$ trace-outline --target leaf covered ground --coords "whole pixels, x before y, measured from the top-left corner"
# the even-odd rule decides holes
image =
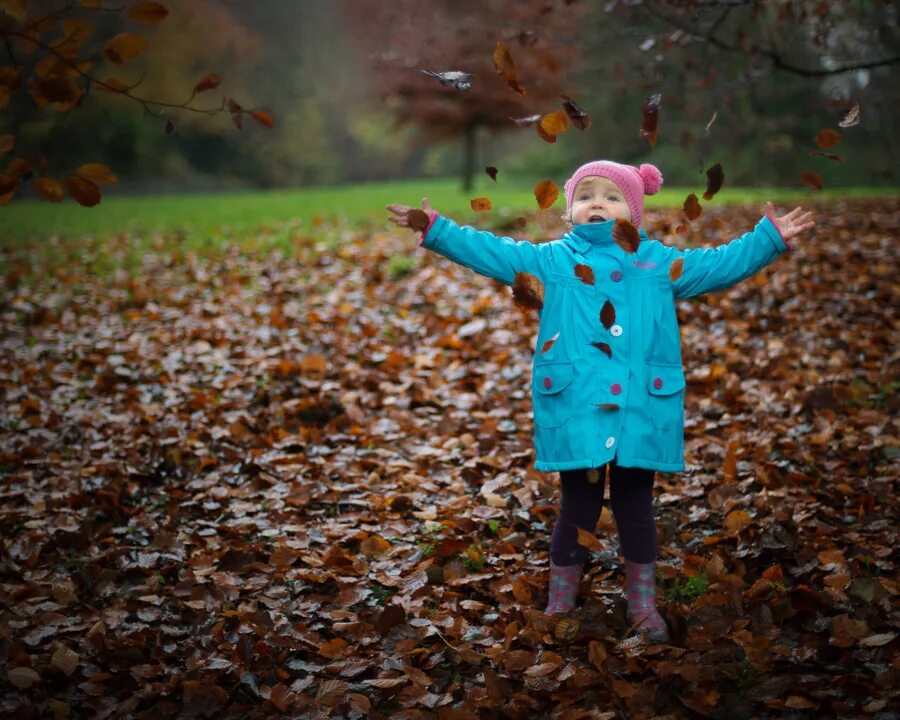
[[[360,226],[331,244],[297,237],[290,257],[274,251],[261,258],[233,249],[203,260],[163,242],[143,255],[137,270],[94,277],[85,271],[100,254],[113,257],[127,250],[127,235],[84,244],[83,257],[42,277],[8,249],[2,300],[2,478],[0,512],[0,712],[22,718],[478,718],[897,717],[900,672],[898,595],[896,250],[900,200],[822,203],[815,233],[762,273],[727,292],[679,305],[688,382],[685,474],[657,476],[660,605],[674,632],[671,645],[639,646],[627,625],[613,520],[605,510],[596,531],[579,607],[563,622],[545,618],[549,536],[558,510],[558,477],[531,469],[530,365],[537,320],[511,303],[510,290],[416,247],[413,234]],[[755,208],[708,208],[688,237],[674,234],[675,212],[654,214],[647,231],[675,244],[717,244],[752,227]],[[415,266],[396,259],[414,251]]]

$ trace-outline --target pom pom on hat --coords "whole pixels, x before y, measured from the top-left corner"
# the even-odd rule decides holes
[[[663,177],[660,171],[652,164],[641,164],[638,171],[644,183],[644,191],[646,195],[655,195],[660,189],[663,182]]]
[[[576,187],[583,178],[592,176],[603,177],[613,181],[622,191],[632,215],[632,225],[639,226],[643,216],[644,195],[652,195],[657,193],[663,184],[663,177],[658,168],[650,164],[641,164],[639,168],[606,160],[588,162],[576,170],[564,186],[568,208],[571,208]]]

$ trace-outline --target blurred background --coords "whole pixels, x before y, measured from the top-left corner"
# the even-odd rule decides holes
[[[897,184],[900,39],[897,2],[882,0],[840,2],[719,0],[694,2],[466,0],[302,0],[171,0],[166,22],[140,28],[150,42],[145,55],[113,70],[124,80],[143,80],[136,93],[174,103],[185,101],[199,77],[214,71],[224,77],[221,86],[194,99],[197,107],[216,107],[224,94],[271,112],[277,121],[273,131],[251,122],[238,132],[227,113],[212,116],[182,111],[169,113],[177,132],[165,134],[163,119],[150,116],[134,101],[89,89],[81,106],[66,112],[37,108],[27,92],[16,93],[0,114],[0,133],[15,134],[17,151],[43,154],[60,173],[86,162],[105,162],[120,178],[110,194],[311,186],[406,178],[457,178],[463,184],[489,164],[498,167],[504,179],[551,177],[561,182],[577,164],[603,156],[631,163],[654,162],[664,169],[668,184],[696,184],[710,163],[722,162],[730,185],[798,186],[804,169],[820,173],[826,186]],[[587,131],[569,127],[553,146],[509,119],[560,110],[560,95],[569,95],[593,120]],[[843,130],[842,144],[829,150],[843,161],[816,154],[815,137],[822,128],[834,128],[855,102],[860,106],[860,124]],[[491,57],[498,39],[508,43],[525,96],[517,95],[494,69]],[[653,148],[639,134],[642,102],[660,92],[659,141]],[[444,87],[420,70],[473,72],[473,89],[467,93]],[[97,21],[122,24],[120,15]]]

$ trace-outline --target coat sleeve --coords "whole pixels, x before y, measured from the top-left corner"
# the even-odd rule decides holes
[[[525,272],[541,277],[541,246],[527,241],[519,241],[506,237],[499,237],[487,231],[481,231],[469,226],[462,226],[443,216],[438,216],[427,230],[422,246],[474,271],[508,285],[512,286],[516,273]]]
[[[673,283],[675,298],[688,298],[725,289],[751,276],[775,260],[787,247],[778,230],[768,218],[763,218],[752,231],[716,248],[700,249],[691,249],[680,251],[675,259],[681,258],[683,263],[681,276]]]

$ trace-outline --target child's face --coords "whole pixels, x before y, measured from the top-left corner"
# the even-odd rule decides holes
[[[631,212],[620,187],[606,177],[589,176],[580,180],[573,195],[571,210],[571,222],[575,225],[607,221],[613,219],[624,219],[631,222]]]

